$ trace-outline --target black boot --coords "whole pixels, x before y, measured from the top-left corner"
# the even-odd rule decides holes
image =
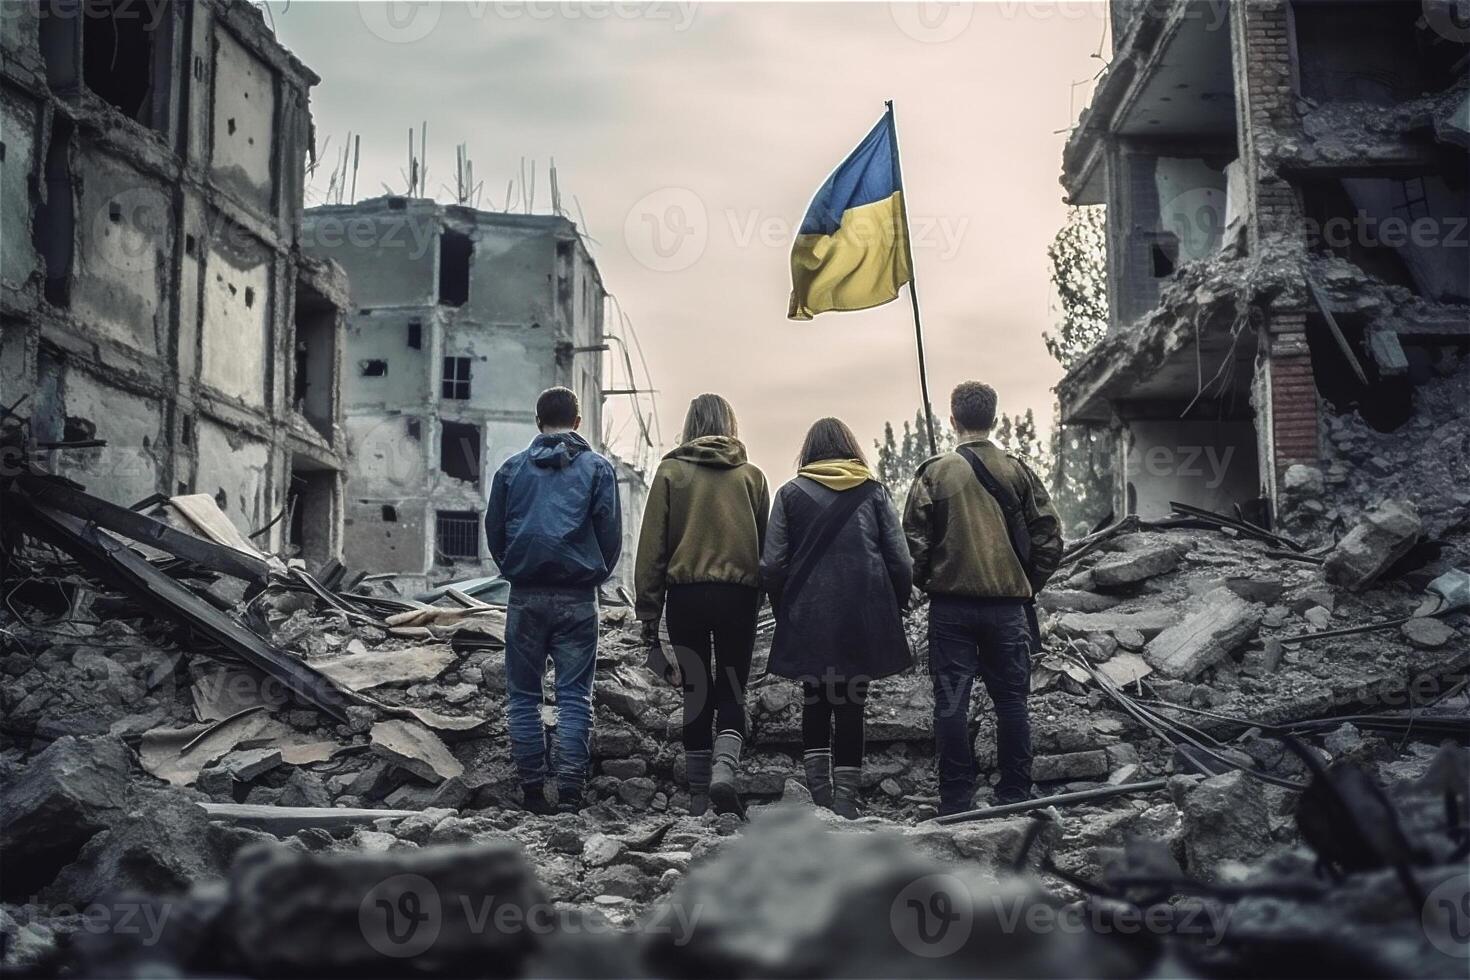
[[[847,819],[857,819],[861,814],[860,807],[861,767],[846,767],[841,766],[833,768],[833,812]]]
[[[717,734],[714,742],[712,771],[709,789],[710,799],[717,813],[735,813],[743,818],[745,814],[744,806],[737,789],[736,778],[744,738],[739,732],[728,730]]]
[[[710,790],[713,756],[712,750],[686,750],[686,775],[690,797],[689,813],[693,816],[702,816],[708,811],[710,802]]]
[[[833,773],[831,763],[831,750],[827,748],[806,750],[803,758],[806,777],[806,784],[816,805],[829,808],[833,807]]]
[[[547,815],[554,812],[553,804],[546,798],[544,783],[523,784],[523,806],[530,813],[541,815]]]

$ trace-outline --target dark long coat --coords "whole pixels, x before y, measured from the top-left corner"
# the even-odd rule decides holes
[[[777,619],[768,672],[791,679],[816,681],[826,677],[871,680],[901,672],[913,662],[902,623],[901,607],[906,606],[912,583],[912,564],[896,509],[886,488],[875,486],[816,562],[804,585],[793,599],[784,594],[795,554],[799,553],[819,515],[843,493],[858,493],[861,487],[838,492],[808,477],[800,476],[781,487],[774,500],[761,562],[762,585],[770,594]]]

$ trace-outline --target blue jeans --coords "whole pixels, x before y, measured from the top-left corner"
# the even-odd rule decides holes
[[[585,588],[567,589],[513,586],[508,603],[506,636],[507,708],[512,754],[523,785],[543,784],[548,773],[548,754],[542,717],[543,683],[548,658],[554,666],[557,710],[556,742],[557,780],[562,786],[580,790],[589,767],[593,681],[596,663],[599,621],[595,592]]]
[[[1031,637],[1025,606],[1022,602],[990,601],[937,594],[931,598],[929,626],[929,654],[935,701],[935,726],[940,782],[941,806],[949,810],[968,808],[978,773],[968,729],[968,711],[974,679],[980,676],[993,702],[997,719],[997,752],[1001,778],[997,790],[997,800],[1003,802],[1029,797],[1031,790],[1031,749],[1027,698],[1029,693]]]

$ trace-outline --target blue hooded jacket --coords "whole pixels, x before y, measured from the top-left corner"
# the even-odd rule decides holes
[[[529,448],[509,458],[497,471],[493,479],[485,518],[489,549],[502,574],[513,586],[596,587],[609,578],[619,558],[622,544],[621,512],[615,473],[610,463],[575,432],[536,435]]]

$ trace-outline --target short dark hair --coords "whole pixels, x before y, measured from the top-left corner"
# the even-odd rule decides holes
[[[856,437],[848,425],[834,417],[825,417],[813,423],[806,436],[799,458],[799,466],[806,466],[818,461],[834,459],[855,459],[867,465],[866,458]]]
[[[973,432],[992,429],[996,420],[997,394],[991,386],[977,381],[964,381],[954,388],[951,397],[951,413],[956,424],[960,429]]]
[[[566,428],[572,426],[580,414],[578,398],[574,392],[566,387],[556,386],[544,390],[538,397],[535,410],[539,426],[547,427]]]

